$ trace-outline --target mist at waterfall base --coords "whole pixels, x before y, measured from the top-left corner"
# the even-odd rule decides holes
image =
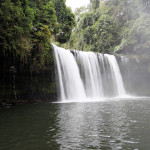
[[[58,90],[59,100],[63,102],[67,101],[69,102],[76,101],[80,102],[89,101],[97,101],[114,98],[131,98],[139,96],[135,91],[130,89],[132,88],[130,77],[129,78],[128,58],[123,56],[118,59],[113,55],[96,53],[92,52],[86,52],[75,50],[66,50],[57,46],[53,44],[55,60],[56,62],[56,75],[57,73],[56,79]]]

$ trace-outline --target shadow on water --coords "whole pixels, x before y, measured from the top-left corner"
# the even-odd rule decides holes
[[[148,150],[150,147],[149,141],[150,135],[149,131],[150,129],[150,119],[149,121],[150,112],[149,108],[150,106],[150,102],[147,98],[147,100],[135,100],[111,101],[96,103],[51,103],[32,105],[28,105],[16,106],[9,109],[0,109],[0,150],[15,150],[19,149],[24,150],[31,150],[35,149],[40,150],[76,150],[74,149],[83,150],[91,150],[95,149],[100,150],[122,150],[126,149],[131,150]]]

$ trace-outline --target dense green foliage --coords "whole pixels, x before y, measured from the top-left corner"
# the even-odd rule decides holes
[[[131,1],[123,0],[90,0],[90,5],[86,8],[81,8],[76,10],[76,15],[77,27],[75,28],[70,40],[66,46],[73,49],[89,50],[98,52],[109,53],[118,52],[122,53],[125,51],[129,53],[134,53],[136,52],[140,54],[143,52],[149,52],[150,44],[150,0],[129,0]]]
[[[0,5],[0,38],[1,44],[0,42],[1,55],[7,56],[20,61],[23,64],[29,64],[31,71],[37,71],[43,68],[46,62],[48,62],[51,60],[51,56],[50,49],[51,51],[51,46],[50,42],[56,40],[61,43],[67,42],[69,40],[73,26],[75,25],[74,16],[70,9],[65,6],[65,0],[7,0],[1,0]]]
[[[72,27],[73,28],[75,24],[74,19],[74,14],[71,13],[71,9],[70,8],[66,8],[65,4],[65,0],[56,0],[54,1],[56,13],[57,19],[59,23],[58,28],[58,32],[56,36],[56,40],[61,43],[64,43],[68,41],[70,37],[72,31]]]
[[[150,0],[90,0],[90,4],[87,8],[83,7],[76,10],[75,17],[70,8],[66,7],[65,0],[1,0],[0,3],[0,79],[1,77],[0,86],[0,101],[8,101],[20,99],[28,99],[31,95],[31,100],[34,96],[36,100],[38,98],[48,97],[55,98],[56,91],[54,78],[54,64],[52,50],[50,42],[57,42],[61,45],[68,47],[66,48],[76,49],[106,53],[124,53],[144,55],[149,59],[150,53]],[[76,15],[76,21],[74,20]]]
[[[70,37],[73,28],[75,24],[75,18],[69,7],[68,9],[65,4],[65,0],[1,0],[0,3],[0,80],[0,105],[4,102],[14,103],[18,100],[49,99],[56,99],[56,93],[54,72],[54,63],[52,50],[51,46],[51,42],[57,42],[64,43],[68,41]]]

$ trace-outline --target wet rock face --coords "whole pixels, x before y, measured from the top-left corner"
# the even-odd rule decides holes
[[[122,63],[120,59],[120,66],[123,78],[125,84],[125,88],[126,88],[128,93],[138,96],[150,96],[150,62],[148,58],[141,58],[143,59],[135,58],[129,58],[127,62]]]
[[[7,103],[15,101],[22,101],[26,100],[27,101],[32,101],[30,102],[37,100],[43,101],[48,100],[48,101],[52,100],[53,101],[57,99],[55,83],[55,73],[53,65],[52,67],[47,68],[47,70],[37,73],[32,73],[28,70],[24,68],[24,71],[18,71],[16,67],[14,72],[14,67],[12,68],[11,66],[11,70],[8,68],[7,68],[0,70],[0,79],[1,77],[0,84],[0,102],[7,102]]]

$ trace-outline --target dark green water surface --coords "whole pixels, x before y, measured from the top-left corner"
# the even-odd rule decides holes
[[[150,98],[145,100],[129,100],[111,101],[87,103],[51,103],[27,105],[22,105],[9,108],[5,109],[0,109],[0,150],[96,150],[150,150]]]

